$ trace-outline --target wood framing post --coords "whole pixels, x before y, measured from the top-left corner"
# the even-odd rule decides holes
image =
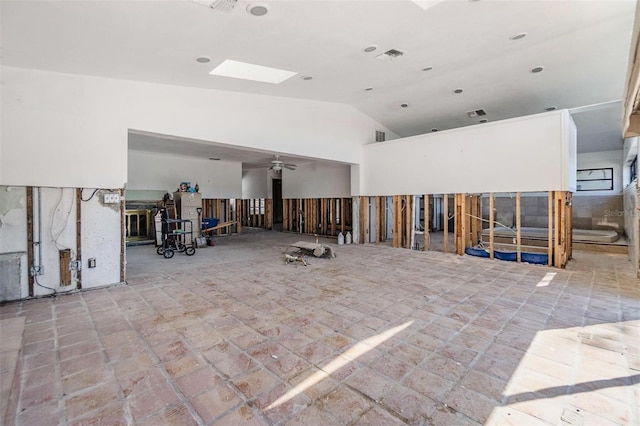
[[[242,200],[240,199],[236,199],[236,209],[235,214],[236,226],[236,230],[237,234],[242,232],[242,220],[243,222],[242,213]]]
[[[375,198],[376,220],[376,224],[375,231],[376,235],[375,242],[377,244],[379,244],[381,239],[381,222],[382,218],[381,209],[381,197],[377,196]]]
[[[554,238],[553,240],[554,232],[554,221],[553,223],[554,216],[553,212],[554,202],[554,192],[549,190],[548,195],[548,249],[547,247],[548,263],[547,261],[548,266],[553,266],[553,258]]]
[[[360,234],[359,242],[362,244],[366,243],[368,239],[367,237],[368,235],[367,211],[368,203],[368,197],[362,196],[360,198],[359,214]]]
[[[429,222],[430,218],[429,213],[429,195],[424,193],[424,236],[423,234],[424,240],[424,251],[428,251],[429,245]]]
[[[448,194],[443,194],[443,228],[444,232],[443,249],[445,253],[449,253],[449,240],[448,233],[449,229],[448,228],[449,223],[448,206]]]
[[[81,215],[82,211],[81,207],[82,201],[82,189],[77,187],[75,192],[76,214],[76,261],[82,262],[82,252],[81,237],[82,233],[81,222]],[[77,282],[76,284],[78,289],[82,289],[82,268],[76,268],[76,278]],[[120,283],[124,281],[121,273]],[[120,199],[123,200],[122,196]]]
[[[265,228],[269,230],[273,229],[272,228],[273,221],[272,214],[272,199],[265,199]]]
[[[572,204],[572,192],[566,192],[567,212],[567,234],[568,232],[567,241],[567,260],[572,259]]]
[[[463,226],[464,244],[463,249],[461,255],[464,254],[464,249],[471,246],[471,215],[472,195],[463,194],[463,206],[464,204],[463,213]]]
[[[495,215],[494,211],[495,201],[495,195],[492,191],[489,195],[489,249],[490,259],[494,259],[494,229]]]
[[[522,249],[521,244],[521,193],[517,191],[516,196],[516,253],[517,255],[516,260],[518,263],[521,262],[521,253]]]
[[[461,206],[460,205],[459,194],[454,194],[454,253],[459,254],[460,238],[460,210]]]
[[[405,222],[404,226],[405,230],[405,241],[404,248],[412,249],[411,244],[411,238],[413,230],[412,222],[413,222],[412,212],[413,212],[413,195],[405,195]]]
[[[27,233],[27,260],[28,268],[31,268],[34,264],[34,252],[33,229],[33,187],[29,185],[26,189],[26,211]],[[30,297],[34,297],[34,278],[31,273],[28,273],[28,294]]]

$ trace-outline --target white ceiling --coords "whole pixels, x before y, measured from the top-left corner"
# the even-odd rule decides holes
[[[593,111],[577,120],[580,134],[590,141],[579,149],[586,152],[621,148],[621,111],[608,102],[622,100],[635,4],[635,0],[451,0],[424,2],[431,6],[425,10],[411,0],[320,0],[269,0],[269,14],[258,18],[245,12],[249,2],[240,0],[230,12],[215,11],[189,0],[122,0],[60,1],[4,0],[0,2],[3,65],[152,82],[336,102],[350,104],[399,135],[406,136],[476,124],[465,112],[482,108],[490,121],[543,112],[547,107],[574,108],[604,103],[605,115]],[[208,75],[225,58],[298,72],[295,76],[278,85]],[[375,56],[392,48],[406,53],[392,61],[379,61]],[[203,55],[212,58],[209,64],[198,63],[195,59]],[[369,54],[362,51],[364,47],[377,44],[378,48]],[[525,31],[528,36],[516,41],[509,37]],[[529,71],[538,65],[545,68],[538,74]],[[457,88],[465,89],[460,95],[453,92]]]

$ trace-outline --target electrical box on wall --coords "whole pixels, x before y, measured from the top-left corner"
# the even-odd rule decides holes
[[[119,203],[120,201],[120,194],[116,193],[104,193],[104,202],[105,204],[110,203]]]

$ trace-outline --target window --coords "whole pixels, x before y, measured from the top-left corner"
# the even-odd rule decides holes
[[[597,169],[582,169],[577,171],[577,191],[584,191],[613,190],[613,168],[599,168]]]

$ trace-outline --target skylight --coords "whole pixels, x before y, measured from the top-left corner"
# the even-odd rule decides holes
[[[445,0],[411,0],[420,7],[425,10],[427,10],[432,7],[435,6],[444,1]]]
[[[230,60],[227,59],[211,71],[209,74],[214,75],[248,80],[276,84],[280,83],[297,74],[296,72],[289,71],[253,64]]]

